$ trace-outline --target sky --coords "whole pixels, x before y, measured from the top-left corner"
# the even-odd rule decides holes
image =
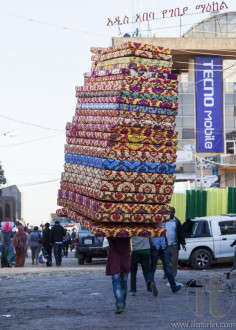
[[[90,46],[105,47],[111,46],[113,37],[118,37],[118,32],[122,36],[126,33],[132,34],[139,27],[142,36],[148,36],[147,23],[122,25],[119,30],[117,25],[113,26],[107,26],[109,17],[113,22],[118,15],[122,21],[126,15],[131,21],[134,14],[154,11],[156,20],[149,23],[153,33],[160,37],[178,37],[195,23],[209,17],[210,13],[201,13],[201,9],[196,9],[197,5],[208,4],[208,1],[179,1],[178,5],[182,14],[184,6],[189,8],[181,18],[181,31],[179,17],[170,17],[172,9],[177,8],[176,1],[168,0],[164,2],[156,1],[121,0],[117,1],[99,0],[101,1],[89,0],[85,1],[79,0],[20,0],[0,0],[0,133],[0,161],[5,173],[8,186],[16,184],[22,194],[22,216],[27,223],[37,225],[50,221],[50,213],[55,213],[57,207],[57,193],[60,183],[60,178],[64,163],[65,125],[72,120],[76,107],[75,86],[83,84],[83,73],[91,70],[91,59]],[[230,11],[236,11],[236,3],[232,0],[225,0]],[[4,133],[13,131],[18,133],[15,137],[4,136]],[[167,12],[164,19],[163,11]]]

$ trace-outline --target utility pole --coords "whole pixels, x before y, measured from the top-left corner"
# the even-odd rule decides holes
[[[200,169],[201,183],[201,190],[203,190],[203,171],[202,158],[200,158]]]

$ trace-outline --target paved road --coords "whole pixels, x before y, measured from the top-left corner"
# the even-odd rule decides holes
[[[43,264],[32,266],[28,258],[24,268],[0,268],[0,330],[23,329],[31,330],[50,329],[164,329],[183,328],[187,329],[202,328],[216,329],[217,327],[232,328],[232,322],[236,327],[236,318],[235,314],[236,304],[233,299],[236,294],[236,276],[232,276],[227,282],[224,273],[232,268],[232,264],[221,265],[217,264],[208,271],[197,271],[181,268],[178,272],[177,281],[185,283],[192,278],[197,278],[201,276],[204,284],[203,288],[192,288],[188,289],[184,286],[180,292],[173,294],[167,285],[167,281],[162,279],[162,271],[159,265],[156,274],[156,280],[159,292],[158,297],[154,297],[146,289],[141,270],[137,271],[138,291],[136,296],[127,296],[127,307],[124,313],[120,315],[114,315],[115,304],[110,277],[105,276],[105,260],[98,260],[89,265],[79,266],[72,252],[68,258],[63,258],[63,265],[59,268],[55,266],[48,268]],[[218,284],[224,286],[219,293],[211,289],[212,279],[216,279]],[[223,317],[215,317],[216,313],[223,313]],[[216,304],[210,305],[210,296],[213,300]],[[217,304],[219,294],[219,307]],[[198,315],[196,317],[196,305]]]

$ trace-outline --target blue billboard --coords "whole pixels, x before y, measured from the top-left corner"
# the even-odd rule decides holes
[[[223,112],[222,89],[222,58],[219,56],[196,56],[196,126],[197,152],[211,153],[214,152],[224,152],[223,125]]]

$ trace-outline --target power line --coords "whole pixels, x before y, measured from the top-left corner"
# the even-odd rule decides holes
[[[13,121],[18,122],[22,124],[23,124],[36,127],[49,130],[60,131],[64,131],[64,130],[53,128],[43,126],[27,122],[26,122],[16,119],[3,115],[0,115],[0,117]]]
[[[9,13],[1,11],[0,12],[0,13],[6,15],[14,17],[21,19],[26,20],[30,22],[41,24],[57,28],[64,30],[68,30],[70,31],[82,33],[90,35],[100,36],[105,37],[109,37],[109,38],[111,37],[103,34],[102,34],[90,32],[84,30],[80,30],[64,26],[59,25],[46,22],[30,18],[22,16]]]
[[[0,148],[6,148],[20,145],[34,142],[38,141],[43,140],[57,136],[63,133],[58,133],[60,134],[57,134],[45,137],[32,140],[27,141],[14,144],[13,144],[8,145],[0,146]]]
[[[60,181],[62,179],[51,179],[53,180],[43,181],[35,182],[31,183],[21,184],[17,185],[16,183],[17,187],[21,187],[32,186],[44,184],[56,182]]]

